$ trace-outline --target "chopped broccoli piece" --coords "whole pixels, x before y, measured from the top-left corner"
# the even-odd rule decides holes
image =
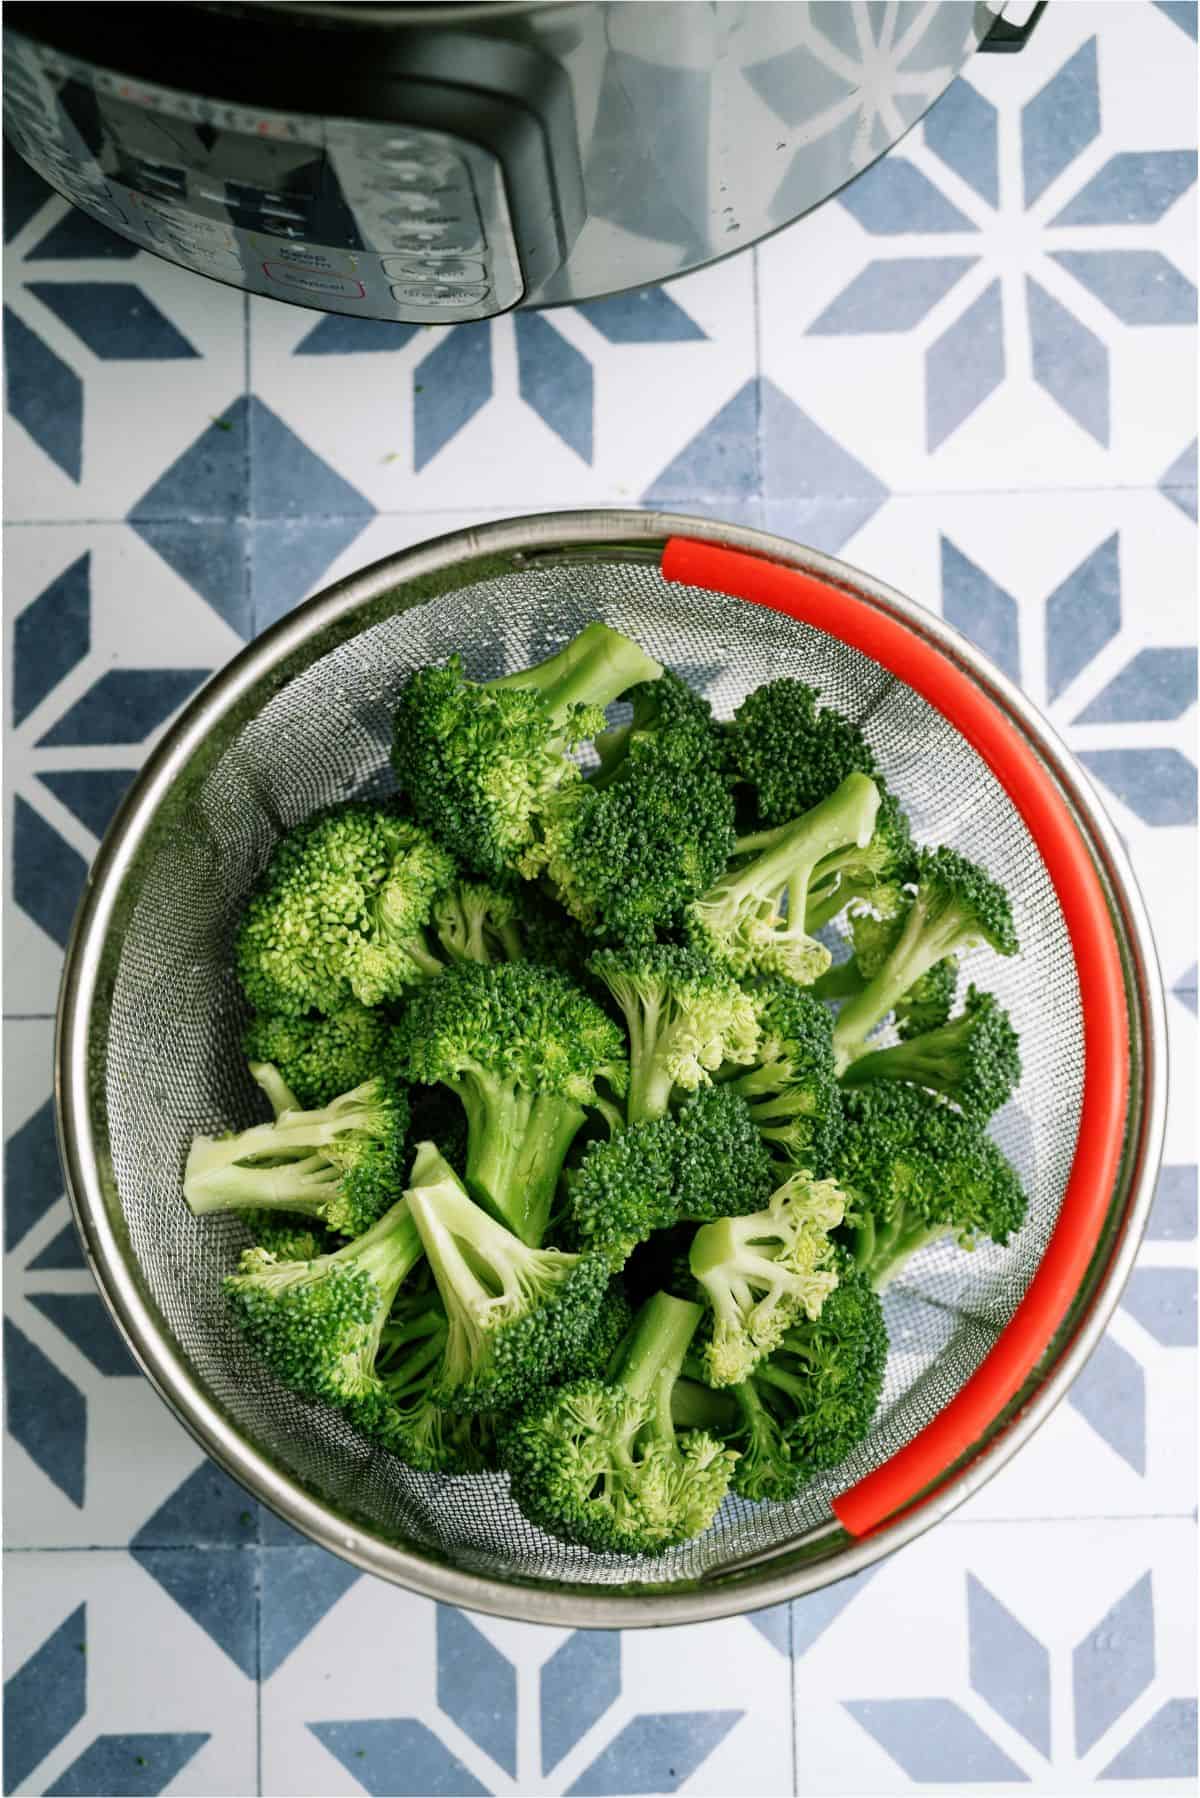
[[[307,1220],[299,1214],[278,1213],[267,1210],[245,1210],[238,1213],[254,1237],[254,1246],[269,1253],[278,1261],[308,1261],[335,1251],[340,1246],[335,1235],[313,1220]]]
[[[474,1202],[432,1143],[421,1145],[406,1197],[445,1309],[449,1332],[432,1395],[436,1403],[459,1411],[494,1411],[524,1402],[564,1368],[588,1353],[610,1275],[601,1255],[529,1247]]]
[[[380,1339],[397,1292],[422,1256],[421,1242],[406,1203],[402,1198],[366,1232],[334,1253],[303,1261],[285,1261],[258,1247],[243,1252],[238,1272],[227,1279],[224,1286],[233,1315],[256,1352],[284,1384],[303,1395],[344,1406],[366,1398],[376,1390],[375,1362]]]
[[[604,729],[604,707],[641,682],[658,678],[663,668],[627,638],[595,621],[560,651],[533,668],[481,684],[466,679],[460,658],[452,656],[445,667],[422,667],[407,681],[396,709],[392,761],[398,779],[416,813],[463,864],[491,878],[513,871],[537,837],[542,813],[558,787],[581,777],[568,751]]]
[[[747,1101],[753,1119],[763,1137],[781,1159],[823,1174],[829,1165],[841,1126],[841,1097],[835,1076],[832,1042],[832,1015],[809,991],[775,976],[756,983],[747,990],[758,1017],[760,1034],[753,1064],[747,1069],[729,1068],[725,1074],[727,1084]]]
[[[423,935],[435,900],[455,876],[452,861],[427,832],[389,804],[353,803],[322,813],[291,830],[278,845],[243,918],[236,943],[238,973],[247,998],[260,1013],[337,1012],[353,998],[368,1006],[394,999],[442,966]]]
[[[317,1111],[285,1112],[275,1121],[219,1138],[199,1136],[193,1141],[185,1169],[184,1196],[194,1215],[251,1208],[294,1213],[317,1220],[340,1233],[353,1235],[370,1227],[393,1203],[400,1186],[409,1117],[407,1097],[395,1084],[377,1076]]]
[[[851,1063],[843,1078],[847,1085],[857,1086],[880,1080],[906,1081],[943,1094],[974,1120],[984,1123],[1009,1100],[1021,1076],[1019,1040],[1006,1011],[994,996],[970,986],[963,1013],[949,1022],[890,1047],[867,1053]]]
[[[448,1323],[436,1289],[410,1292],[403,1288],[382,1331],[376,1365],[376,1384],[347,1410],[354,1425],[418,1471],[464,1474],[484,1471],[496,1465],[495,1420],[488,1412],[466,1415],[445,1410],[433,1398],[448,1338]]]
[[[671,1415],[671,1395],[701,1315],[700,1307],[659,1292],[644,1306],[615,1370],[604,1380],[575,1381],[548,1393],[501,1429],[501,1457],[511,1474],[513,1498],[530,1519],[553,1536],[601,1551],[656,1555],[708,1528],[726,1494],[737,1455],[710,1436],[693,1430],[677,1437]]]
[[[578,1168],[567,1177],[568,1199],[577,1236],[583,1246],[601,1251],[615,1270],[621,1268],[636,1246],[655,1233],[681,1222],[704,1223],[723,1216],[752,1212],[764,1203],[775,1184],[770,1157],[744,1100],[726,1088],[705,1088],[680,1106],[676,1113],[632,1126],[608,1139],[589,1143]]]
[[[718,1387],[740,1384],[764,1356],[772,1354],[795,1317],[802,1314],[814,1320],[836,1283],[830,1232],[844,1220],[845,1197],[833,1181],[818,1181],[802,1169],[777,1188],[764,1208],[748,1216],[728,1217],[701,1227],[690,1246],[689,1267],[713,1312],[712,1326],[702,1349],[708,1383]]]
[[[917,861],[909,820],[894,797],[877,778],[881,798],[873,835],[864,849],[853,844],[822,859],[814,871],[806,905],[805,926],[810,935],[821,931],[853,901],[885,909],[892,905],[905,885],[916,881]]]
[[[745,697],[724,733],[728,763],[733,778],[755,790],[759,822],[765,826],[783,824],[825,801],[850,774],[876,775],[876,760],[859,727],[832,708],[819,706],[816,690],[795,678],[783,677],[760,686]]]
[[[849,998],[840,1010],[834,1030],[835,1055],[841,1072],[862,1052],[871,1033],[927,972],[944,959],[986,942],[999,954],[1014,955],[1018,945],[1007,892],[981,868],[948,847],[920,854],[917,893],[900,926],[899,935],[861,994]]]
[[[947,1235],[969,1250],[982,1235],[1004,1246],[1024,1220],[1027,1202],[1017,1175],[996,1144],[973,1121],[918,1087],[891,1081],[879,1081],[845,1093],[845,1125],[837,1157],[837,1177],[848,1199],[845,1233],[858,1267],[881,1289],[920,1247]]]
[[[432,917],[433,928],[444,953],[451,963],[467,961],[487,963],[499,960],[519,960],[524,954],[517,903],[513,895],[499,887],[480,881],[459,881],[442,895],[434,905]]]
[[[269,1094],[276,1110],[319,1108],[378,1074],[388,1072],[392,1062],[389,1021],[382,1012],[352,1001],[327,1015],[264,1014],[253,1019],[243,1038],[243,1049],[250,1063],[275,1069],[293,1097],[289,1105],[278,1092]]]
[[[630,1071],[627,1117],[632,1124],[663,1116],[676,1089],[690,1092],[710,1082],[712,1072],[728,1062],[743,1064],[751,1061],[759,1033],[754,1006],[732,975],[710,956],[697,949],[669,945],[643,944],[597,952],[588,963],[589,970],[607,986],[625,1017],[629,1037]]]
[[[588,996],[557,970],[524,961],[482,966],[467,961],[415,993],[395,1031],[399,1060],[407,1077],[422,1084],[442,1083],[461,1099],[467,1118],[466,1184],[531,1247],[542,1241],[564,1157],[585,1119],[584,1107],[600,1103],[596,1082],[603,1079],[620,1094],[625,1082],[624,1042],[619,1028]]]
[[[756,849],[754,839],[739,839],[739,848],[750,848],[749,859],[737,863],[688,909],[691,926],[701,942],[740,975],[778,974],[807,986],[828,968],[831,952],[805,931],[808,889],[815,869],[822,860],[849,845],[867,845],[871,839],[879,803],[878,788],[863,774],[851,774],[829,797],[787,825],[770,833]]]

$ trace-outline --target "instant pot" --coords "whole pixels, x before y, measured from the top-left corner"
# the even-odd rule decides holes
[[[1041,7],[1019,26],[979,0],[798,0],[536,3],[390,5],[151,3],[135,4],[10,4],[5,8],[4,127],[12,146],[59,193],[122,236],[171,261],[229,285],[323,311],[437,325],[598,297],[660,280],[741,249],[819,204],[894,144],[941,94],[977,49],[1019,49]]]

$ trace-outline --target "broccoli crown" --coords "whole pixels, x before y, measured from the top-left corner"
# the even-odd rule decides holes
[[[524,1402],[564,1368],[587,1356],[610,1275],[602,1256],[529,1247],[475,1203],[431,1143],[419,1152],[406,1197],[441,1296],[449,1329],[434,1393],[435,1402],[456,1411],[496,1411]]]
[[[729,1438],[741,1451],[732,1482],[738,1495],[756,1502],[793,1500],[815,1474],[838,1466],[869,1432],[881,1396],[888,1352],[887,1336],[879,1297],[843,1251],[836,1253],[834,1270],[838,1281],[815,1319],[794,1321],[770,1359],[759,1363],[751,1379],[733,1392],[741,1413],[740,1426]]]
[[[316,1221],[299,1214],[252,1209],[238,1213],[254,1238],[254,1246],[267,1252],[278,1261],[308,1261],[335,1251],[339,1245],[335,1236]]]
[[[771,1159],[745,1101],[725,1087],[705,1088],[666,1117],[630,1126],[609,1139],[590,1142],[577,1168],[568,1177],[568,1194],[575,1231],[585,1247],[601,1251],[613,1268],[620,1268],[636,1246],[654,1233],[682,1222],[701,1223],[758,1209],[768,1197],[774,1184]]]
[[[355,1235],[369,1227],[394,1203],[400,1184],[410,1114],[406,1094],[393,1082],[376,1076],[317,1111],[286,1111],[275,1121],[220,1138],[197,1137],[191,1146],[185,1171],[184,1196],[194,1214],[253,1208],[299,1213],[344,1234]]]
[[[783,1160],[824,1173],[830,1161],[841,1126],[841,1093],[836,1081],[832,1042],[833,1021],[830,1011],[806,990],[776,976],[757,982],[747,990],[758,1016],[760,1035],[753,1065],[744,1072],[733,1070],[729,1083],[749,1104],[752,1116],[766,1141]]]
[[[928,925],[949,928],[964,946],[985,943],[1004,956],[1014,955],[1019,947],[1007,891],[979,865],[948,847],[922,851],[918,858],[918,904]]]
[[[876,760],[859,727],[832,708],[820,707],[816,690],[795,678],[783,677],[759,686],[743,700],[725,737],[729,767],[734,779],[754,787],[760,824],[780,825],[819,804],[854,771],[873,777],[877,771]]]
[[[550,1392],[501,1429],[500,1454],[511,1475],[513,1497],[528,1517],[552,1535],[603,1552],[655,1555],[703,1531],[711,1523],[727,1491],[736,1454],[702,1431],[689,1431],[677,1437],[671,1417],[671,1394],[700,1316],[700,1308],[660,1292],[644,1306],[613,1373],[605,1380],[576,1381]]]
[[[584,1348],[579,1357],[563,1368],[563,1378],[603,1378],[634,1321],[634,1311],[621,1278],[613,1277],[606,1289]]]
[[[253,1018],[245,1033],[242,1046],[250,1063],[274,1065],[302,1108],[319,1108],[378,1074],[388,1072],[393,1062],[389,1022],[382,1013],[352,1001],[327,1015],[264,1014]]]
[[[354,998],[369,1006],[394,998],[437,966],[420,936],[436,898],[453,877],[453,863],[427,832],[388,804],[355,803],[321,813],[289,832],[277,846],[263,878],[248,905],[236,941],[237,971],[248,1000],[262,1013],[336,1012]]]
[[[660,765],[663,755],[698,766],[725,768],[724,735],[713,719],[711,704],[673,671],[665,669],[660,679],[635,686],[627,695],[632,708],[631,722],[600,734],[594,741],[601,765],[591,780],[598,786],[607,785],[631,763],[645,767]]]
[[[877,1081],[845,1093],[845,1125],[837,1156],[837,1178],[849,1197],[847,1221],[857,1263],[879,1287],[921,1246],[947,1233],[968,1249],[983,1235],[1004,1246],[1025,1219],[1026,1200],[1017,1175],[996,1144],[971,1120],[919,1087],[891,1081]]]
[[[598,951],[588,963],[589,970],[606,985],[623,1012],[629,1036],[630,1064],[628,1114],[631,1124],[660,1116],[667,1110],[674,1089],[694,1091],[710,1082],[711,1073],[727,1062],[743,1064],[752,1060],[759,1033],[754,1006],[730,973],[706,953],[694,948],[649,943]]]
[[[1009,1099],[1021,1076],[1019,1040],[1006,1011],[994,996],[971,986],[961,1015],[925,1033],[915,1034],[897,1045],[864,1055],[851,1064],[844,1077],[847,1085],[859,1085],[879,1080],[904,1080],[947,1096],[966,1114],[982,1124]]]
[[[661,667],[629,640],[594,622],[567,646],[534,668],[481,685],[466,679],[459,657],[451,657],[446,666],[421,668],[409,679],[400,696],[394,719],[393,767],[416,812],[465,865],[491,878],[511,870],[534,841],[544,806],[561,783],[580,778],[568,750],[604,729],[604,707],[634,685],[662,674]]]
[[[865,775],[854,773],[811,810],[758,838],[740,839],[737,847],[746,854],[689,908],[688,925],[695,937],[740,975],[778,974],[806,986],[818,978],[830,964],[830,953],[806,928],[808,893],[815,870],[824,859],[852,846],[865,847],[871,839],[879,803],[879,790]]]
[[[375,1361],[381,1335],[397,1291],[420,1259],[421,1245],[404,1200],[397,1202],[370,1230],[336,1252],[303,1261],[283,1261],[260,1247],[243,1251],[238,1272],[225,1280],[225,1291],[233,1315],[255,1351],[282,1383],[306,1396],[342,1405],[365,1398],[376,1389]]]
[[[763,1209],[748,1216],[728,1217],[702,1227],[693,1239],[688,1265],[712,1310],[712,1324],[702,1351],[708,1382],[717,1388],[742,1383],[763,1357],[774,1351],[795,1316],[816,1318],[838,1279],[833,1269],[834,1246],[829,1233],[843,1221],[845,1198],[835,1182],[818,1180],[800,1170],[777,1189]]]
[[[512,893],[497,885],[479,881],[462,880],[456,883],[438,898],[433,907],[432,924],[439,943],[449,962],[486,962],[520,959],[524,953],[516,899]]]

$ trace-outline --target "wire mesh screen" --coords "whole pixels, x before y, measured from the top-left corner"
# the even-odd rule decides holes
[[[114,1170],[133,1251],[149,1294],[199,1381],[254,1447],[349,1523],[469,1571],[504,1579],[607,1583],[691,1581],[748,1555],[786,1544],[829,1516],[828,1498],[890,1457],[943,1407],[979,1364],[1026,1290],[1053,1226],[1073,1154],[1082,1090],[1080,1001],[1072,954],[1053,889],[1023,823],[977,754],[924,701],[865,656],[788,619],[743,602],[666,583],[653,565],[614,557],[513,570],[376,621],[269,695],[200,782],[182,783],[168,805],[126,927],[112,991],[105,1087]],[[247,1125],[263,1116],[263,1101],[245,1071],[238,1040],[247,1014],[232,973],[232,940],[241,909],[280,832],[322,805],[389,787],[390,710],[408,672],[458,651],[476,679],[513,671],[548,654],[597,616],[629,634],[705,693],[724,719],[754,685],[786,673],[803,679],[861,725],[922,840],[949,842],[1008,882],[1023,949],[1018,959],[967,958],[963,979],[980,978],[1008,1007],[1023,1039],[1024,1081],[992,1130],[1022,1175],[1031,1199],[1027,1224],[1005,1251],[985,1244],[969,1255],[940,1244],[922,1253],[885,1299],[891,1349],[883,1402],[871,1436],[844,1465],[787,1505],[755,1506],[730,1499],[707,1535],[650,1563],[594,1554],[549,1539],[520,1516],[500,1476],[420,1476],[355,1434],[338,1414],[288,1395],[256,1362],[227,1318],[220,1287],[247,1238],[233,1218],[193,1220],[180,1194],[184,1160],[193,1133]]]

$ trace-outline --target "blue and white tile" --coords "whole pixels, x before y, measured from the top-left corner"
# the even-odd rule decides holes
[[[832,1793],[1020,1787],[1057,1797],[1123,1779],[1138,1794],[1190,1792],[1195,1759],[1194,1531],[1189,1520],[948,1523],[881,1565],[833,1615],[825,1595],[793,1605],[797,1790]]]
[[[356,517],[444,504],[536,510],[570,505],[630,503],[755,373],[753,263],[744,257],[691,275],[657,292],[537,315],[523,314],[451,330],[370,326],[358,321],[322,320],[263,299],[250,303],[251,382],[266,430],[277,436],[282,428],[326,465],[306,475],[316,503],[308,501],[303,477],[290,484],[288,512]],[[279,501],[259,494],[255,515],[278,516]]]
[[[96,1551],[88,1553],[6,1553],[5,1558],[5,1792],[80,1795],[96,1798],[164,1792],[206,1798],[240,1798],[256,1789],[256,1691],[253,1676],[239,1668],[127,1553]],[[246,1612],[240,1627],[251,1655],[255,1636],[252,1612]],[[198,1565],[208,1557],[188,1555]]]
[[[10,848],[5,889],[5,1007],[16,1014],[49,1013],[54,1009],[62,955],[88,863],[128,781],[170,720],[199,686],[241,646],[241,634],[127,525],[24,525],[6,528],[5,661],[9,698],[4,779]]]
[[[264,1550],[263,1790],[276,1798],[318,1790],[329,1793],[666,1793],[670,1792],[772,1794],[792,1790],[789,1675],[786,1658],[743,1619],[688,1629],[625,1633],[546,1630],[469,1615],[362,1579],[343,1592],[307,1636],[268,1674],[278,1623],[271,1600],[270,1550]]]
[[[1045,12],[1031,54],[977,59],[905,142],[818,213],[759,248],[764,375],[893,491],[1154,485],[1194,437],[1195,331],[1195,49],[1163,11],[1141,4],[1100,5],[1082,1]],[[810,472],[800,462],[765,468],[767,500],[803,489]]]

